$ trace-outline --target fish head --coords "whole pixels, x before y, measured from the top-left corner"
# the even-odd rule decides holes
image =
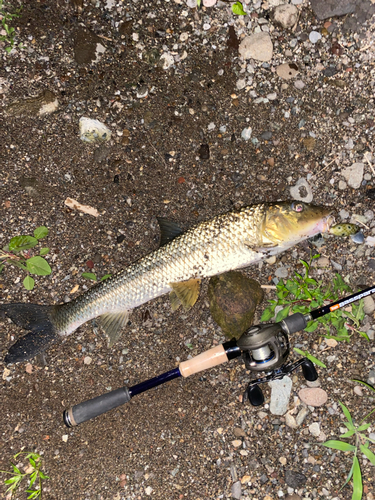
[[[290,246],[320,233],[327,232],[335,219],[330,215],[331,211],[330,207],[318,206],[297,201],[288,201],[272,204],[270,204],[266,212],[263,230],[263,237],[271,243],[280,246]]]

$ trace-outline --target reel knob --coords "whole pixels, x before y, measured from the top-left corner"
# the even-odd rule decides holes
[[[312,382],[317,380],[318,378],[318,374],[314,365],[311,361],[306,358],[305,358],[301,366],[302,366],[303,375],[306,380]]]
[[[263,404],[264,402],[264,396],[262,391],[259,386],[259,385],[255,384],[257,385],[250,385],[247,389],[247,396],[252,406],[259,406]]]

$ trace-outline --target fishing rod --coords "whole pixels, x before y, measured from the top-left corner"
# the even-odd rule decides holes
[[[286,362],[290,352],[289,335],[304,329],[309,321],[316,319],[348,305],[353,302],[375,293],[375,285],[305,314],[301,313],[294,313],[278,323],[257,325],[251,327],[237,340],[232,340],[214,347],[200,354],[193,358],[180,363],[178,367],[152,378],[131,387],[124,386],[115,390],[78,404],[64,411],[63,419],[66,426],[73,427],[98,416],[126,403],[135,396],[181,376],[186,378],[194,374],[224,363],[242,355],[246,368],[254,374],[266,372],[265,376],[256,378],[249,383],[245,391],[244,400],[249,400],[253,406],[258,406],[264,403],[264,397],[259,385],[272,380],[281,379],[301,366],[305,380],[315,381],[318,377],[314,364],[305,357],[293,363]]]

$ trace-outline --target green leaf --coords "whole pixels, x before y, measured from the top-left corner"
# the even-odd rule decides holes
[[[323,447],[324,446],[346,452],[349,451],[353,451],[357,448],[351,444],[336,440],[330,440],[323,443]]]
[[[107,279],[113,275],[111,274],[108,274],[104,275],[101,279],[101,281],[103,281]]]
[[[49,479],[49,476],[45,475],[42,471],[39,471],[40,478],[43,479]]]
[[[47,236],[49,231],[47,227],[43,226],[39,226],[39,227],[35,229],[33,235],[34,233],[35,238],[39,240]]]
[[[363,445],[361,443],[360,448],[361,452],[368,458],[373,465],[375,465],[375,454],[370,450]]]
[[[290,305],[281,310],[277,313],[275,321],[276,323],[281,321],[288,316],[290,308]]]
[[[317,358],[312,355],[308,353],[306,353],[306,355],[307,359],[308,359],[318,366],[322,367],[323,368],[327,368],[326,365]]]
[[[264,310],[260,320],[262,322],[266,322],[270,320],[274,315],[274,313],[271,308],[268,308]]]
[[[343,412],[349,423],[353,425],[353,423],[351,415],[348,409],[344,404],[339,401],[339,403],[343,411]]]
[[[13,471],[17,474],[22,474],[19,468],[12,464]]]
[[[307,327],[304,330],[304,331],[309,332],[314,332],[318,327],[318,321],[312,321],[310,322],[309,322]]]
[[[353,491],[352,500],[361,500],[362,498],[363,490],[362,477],[359,462],[357,457],[355,456],[353,459]]]
[[[95,274],[93,273],[85,272],[80,275],[83,277],[83,278],[95,281],[97,281],[97,278]]]
[[[21,235],[23,236],[18,236],[14,237],[10,240],[9,247],[9,251],[12,252],[18,252],[32,248],[36,246],[38,242],[39,241],[35,238],[31,236],[25,235]]]
[[[0,273],[1,273],[5,266],[3,265],[5,264],[0,264]]]
[[[350,430],[345,433],[339,436],[342,438],[346,438],[350,437],[355,434],[356,431],[354,430]]]
[[[361,431],[367,430],[370,426],[372,424],[368,423],[365,423],[367,424],[364,424],[358,427],[357,430],[358,431],[360,432]]]
[[[232,5],[232,12],[237,15],[246,15],[246,13],[243,9],[242,3],[238,1],[236,3]]]
[[[51,269],[47,261],[43,258],[39,256],[36,256],[31,258],[26,261],[27,270],[31,273],[36,275],[43,276],[51,274]]]
[[[24,287],[28,290],[32,290],[33,289],[35,284],[35,280],[30,276],[26,276],[23,282]]]
[[[27,498],[28,500],[40,496],[40,490],[36,490],[32,492]],[[25,491],[28,493],[30,493],[30,490]]]
[[[39,253],[41,256],[44,255],[48,254],[50,250],[48,247],[43,247],[45,248],[41,248],[39,252]]]

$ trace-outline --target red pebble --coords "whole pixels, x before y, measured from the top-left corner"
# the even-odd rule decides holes
[[[178,179],[178,183],[181,184],[185,182],[185,181],[184,177],[179,177]]]
[[[86,264],[89,269],[93,269],[94,267],[94,262],[90,260],[89,259],[86,263]]]

